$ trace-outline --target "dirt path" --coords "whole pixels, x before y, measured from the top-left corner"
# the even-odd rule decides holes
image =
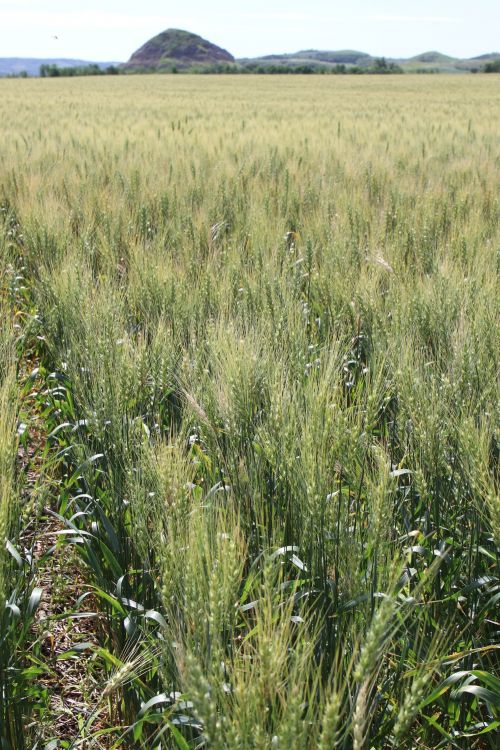
[[[20,360],[18,381],[21,398],[22,431],[27,432],[18,450],[19,473],[24,477],[23,498],[24,530],[20,540],[21,546],[31,554],[34,587],[42,590],[33,630],[33,649],[47,670],[40,681],[46,692],[46,703],[41,722],[31,725],[32,734],[46,746],[57,748],[63,742],[69,746],[77,741],[80,748],[106,748],[110,746],[103,740],[81,741],[82,731],[99,702],[102,691],[103,670],[95,654],[99,646],[99,613],[86,585],[85,576],[73,547],[65,542],[62,522],[53,515],[57,512],[61,480],[57,475],[57,466],[50,461],[52,449],[47,447],[47,434],[41,407],[45,385],[38,360],[28,349]],[[93,724],[94,731],[104,726]],[[81,605],[79,599],[85,595]]]

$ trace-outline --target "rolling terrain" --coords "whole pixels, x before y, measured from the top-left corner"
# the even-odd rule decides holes
[[[123,73],[154,72],[207,72],[221,70],[225,72],[250,70],[254,71],[270,67],[287,70],[308,68],[311,72],[339,69],[365,71],[377,66],[381,60],[365,52],[352,50],[304,50],[293,53],[273,54],[252,58],[235,58],[231,53],[196,34],[181,29],[167,29],[149,40],[131,55],[127,62],[94,63],[80,60],[12,58],[0,58],[0,76],[25,74],[37,77],[41,65],[56,65],[60,68],[95,64],[104,69],[110,66],[120,66]],[[410,58],[383,58],[384,64],[403,72],[414,73],[456,73],[479,72],[489,63],[500,61],[500,53],[490,53],[467,59],[454,58],[432,50]]]
[[[296,53],[276,54],[255,58],[244,58],[236,61],[243,66],[273,64],[291,68],[306,64],[314,68],[326,68],[344,65],[348,68],[357,67],[361,69],[366,69],[374,65],[377,58],[367,53],[349,50],[328,51],[310,50],[304,50]],[[487,63],[500,60],[500,53],[492,53],[468,59],[454,58],[438,52],[427,52],[410,58],[386,58],[387,63],[392,63],[402,68],[403,72],[411,73],[418,72],[454,73],[479,72]]]

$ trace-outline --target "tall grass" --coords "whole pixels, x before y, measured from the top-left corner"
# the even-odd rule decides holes
[[[470,79],[335,81],[143,78],[115,81],[23,82],[24,99],[11,81],[2,83],[6,131],[13,133],[0,178],[4,204],[20,218],[13,255],[26,268],[32,311],[31,325],[47,380],[43,413],[60,476],[59,514],[79,552],[102,613],[101,656],[109,668],[108,683],[82,731],[98,739],[103,705],[109,700],[118,743],[139,747],[284,748],[495,747],[499,700],[497,635],[499,513],[498,498],[497,275],[500,207],[496,195],[500,154],[496,122],[487,115],[498,100],[492,81]],[[26,125],[22,109],[29,104],[38,114]]]

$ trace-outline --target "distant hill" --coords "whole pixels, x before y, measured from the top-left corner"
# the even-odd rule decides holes
[[[329,72],[358,72],[459,73],[482,71],[488,65],[497,64],[500,59],[500,52],[493,52],[466,59],[455,58],[436,51],[428,51],[409,58],[377,58],[363,51],[351,50],[325,50],[305,49],[294,53],[272,54],[251,58],[235,59],[231,53],[196,34],[181,29],[167,29],[148,41],[136,51],[126,63],[91,63],[87,61],[69,59],[0,58],[0,76],[18,75],[24,72],[31,76],[37,76],[41,65],[56,65],[60,68],[85,66],[95,64],[104,69],[112,65],[119,66],[122,73],[153,72],[219,72],[223,71],[246,72]]]
[[[310,49],[292,53],[275,54],[267,55],[256,58],[246,58],[238,59],[237,62],[241,67],[250,67],[272,65],[276,65],[291,68],[307,66],[313,70],[319,68],[323,69],[340,65],[366,67],[368,67],[375,59],[368,54],[363,52],[352,50],[339,50],[335,51]]]
[[[476,72],[482,70],[487,63],[493,62],[500,58],[500,53],[491,53],[485,54],[472,58],[459,58],[451,57],[435,51],[430,51],[398,62],[406,72],[428,72],[453,73]]]
[[[500,53],[492,52],[475,57],[470,59],[466,61],[460,61],[460,66],[465,65],[470,66],[470,69],[478,70],[482,70],[486,65],[496,64],[497,66],[500,62]]]
[[[493,52],[484,54],[471,58],[470,57],[470,61],[488,62],[492,62],[498,60],[500,60],[500,53]]]
[[[454,58],[436,51],[429,51],[410,58],[405,61],[409,63],[411,62],[441,64],[443,63],[456,62],[458,58]]]
[[[78,67],[92,64],[96,64],[103,69],[109,66],[121,64],[116,62],[93,62],[74,59],[60,59],[56,58],[50,59],[28,58],[11,58],[0,58],[0,76],[16,75],[25,72],[30,76],[38,76],[41,64],[56,65],[61,68],[68,67]]]
[[[365,52],[350,50],[327,51],[313,50],[304,50],[294,53],[275,54],[252,58],[237,59],[237,63],[243,67],[252,68],[268,65],[296,68],[306,65],[313,70],[333,68],[339,65],[345,65],[348,70],[351,68],[364,69],[373,67],[377,58]],[[429,51],[409,58],[387,58],[387,64],[393,64],[400,67],[405,72],[461,73],[482,70],[487,63],[491,63],[500,58],[500,53],[491,53],[468,59],[461,59],[446,55],[437,51]]]
[[[195,66],[210,66],[225,63],[234,63],[234,57],[227,51],[204,39],[200,36],[187,31],[176,29],[169,29],[154,37],[147,42],[131,56],[130,60],[121,67],[128,71],[145,70],[163,72],[174,68],[185,69]]]
[[[265,61],[290,61],[294,60],[319,62],[335,64],[359,64],[373,58],[366,53],[351,50],[325,51],[309,49],[297,52],[298,53],[287,53],[279,55],[269,55],[258,58],[252,58],[253,62],[257,59]]]
[[[296,53],[296,57],[300,59],[310,59],[335,64],[352,64],[359,65],[373,59],[369,54],[363,52],[351,50],[324,51],[314,50],[305,50]]]

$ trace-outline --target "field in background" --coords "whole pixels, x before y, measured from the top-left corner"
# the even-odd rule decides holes
[[[498,739],[500,694],[498,669],[500,505],[498,498],[498,271],[500,244],[500,92],[495,77],[140,77],[109,79],[0,81],[0,335],[0,535],[10,540],[0,558],[0,743],[7,748],[98,747],[331,750],[335,748],[494,748]]]

